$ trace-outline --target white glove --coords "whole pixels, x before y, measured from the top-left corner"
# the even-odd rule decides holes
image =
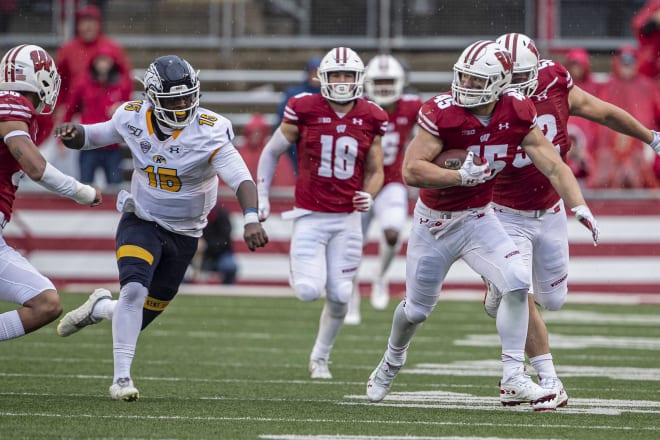
[[[575,213],[577,220],[579,221],[586,227],[591,231],[594,246],[598,246],[599,234],[599,228],[594,216],[586,205],[580,205],[570,210]]]
[[[260,221],[265,221],[269,217],[270,213],[270,208],[269,197],[268,193],[258,192],[258,216]]]
[[[486,161],[481,165],[476,165],[474,162],[474,153],[470,151],[460,169],[458,170],[461,176],[461,186],[475,186],[479,184],[484,183],[487,177],[490,176],[490,170],[488,162]]]
[[[369,211],[373,204],[373,199],[370,193],[362,191],[356,191],[354,196],[352,200],[353,206],[356,210],[361,212],[365,212]]]
[[[660,154],[660,132],[654,131],[652,129],[653,138],[652,142],[649,144],[656,152],[656,153]]]

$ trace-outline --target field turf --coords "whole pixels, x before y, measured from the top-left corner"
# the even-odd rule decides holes
[[[505,409],[499,402],[500,350],[494,320],[486,316],[479,301],[442,301],[418,333],[410,348],[408,362],[394,383],[392,393],[380,404],[368,404],[365,395],[365,381],[385,350],[395,300],[386,312],[373,311],[366,300],[362,304],[363,324],[342,329],[334,349],[330,367],[335,379],[328,381],[310,381],[306,366],[316,333],[322,302],[303,303],[293,298],[270,298],[179,295],[162,315],[141,335],[131,374],[142,396],[138,402],[113,402],[108,395],[113,370],[110,322],[101,322],[67,338],[57,337],[54,323],[26,337],[0,343],[0,439],[255,439],[306,440],[565,439],[660,439],[660,305],[567,304],[561,312],[543,313],[548,324],[555,362],[569,394],[569,406],[555,412],[534,413],[529,405]],[[85,295],[63,293],[65,312],[85,301]],[[12,308],[3,302],[0,312]]]

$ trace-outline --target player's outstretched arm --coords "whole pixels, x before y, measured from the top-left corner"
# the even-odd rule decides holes
[[[569,97],[570,115],[582,117],[609,128],[623,134],[637,139],[652,146],[655,139],[653,132],[646,127],[627,111],[611,103],[602,100],[592,95],[576,86],[571,89]]]
[[[98,206],[102,201],[100,189],[81,183],[74,178],[63,173],[48,163],[31,139],[27,131],[27,125],[21,122],[3,122],[0,131],[3,136],[4,141],[12,155],[29,178],[49,190],[74,200],[78,203],[91,206]]]

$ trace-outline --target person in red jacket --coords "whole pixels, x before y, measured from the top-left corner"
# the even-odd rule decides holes
[[[653,167],[656,156],[642,141],[625,136],[600,126],[597,132],[597,148],[594,155],[596,165],[590,179],[590,186],[596,188],[658,188],[658,182],[653,172]],[[625,45],[618,49],[612,60],[612,72],[609,80],[602,85],[598,97],[627,111],[645,126],[657,130],[660,125],[660,91],[658,85],[648,78],[638,73],[638,54],[634,47]]]
[[[93,56],[101,46],[111,51],[117,64],[119,73],[123,80],[132,83],[132,69],[130,61],[123,47],[113,39],[104,34],[102,23],[102,14],[98,7],[90,4],[77,10],[75,17],[75,36],[63,44],[56,53],[55,59],[57,68],[61,78],[61,84],[59,98],[59,103],[65,103],[69,101],[69,95],[73,86],[81,75],[85,77]],[[37,119],[39,127],[36,143],[39,145],[50,136],[55,124],[60,122],[66,110],[66,105],[59,105],[55,113],[48,115],[40,115]]]
[[[66,110],[63,121],[70,122],[74,116],[79,115],[80,123],[85,124],[104,122],[111,118],[117,106],[131,99],[132,84],[121,77],[115,54],[111,47],[101,46],[93,57],[86,75],[79,77],[73,85],[65,102]],[[123,155],[120,144],[113,144],[100,149],[81,151],[79,155],[80,179],[82,183],[93,183],[96,171],[99,167],[104,171],[107,188],[117,189],[123,180],[121,169]]]
[[[652,79],[660,84],[660,0],[650,0],[645,3],[643,8],[634,16],[631,23],[633,34],[637,39],[639,47],[639,73]]]

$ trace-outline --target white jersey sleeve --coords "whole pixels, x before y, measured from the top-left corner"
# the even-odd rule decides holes
[[[245,181],[254,181],[246,164],[243,158],[233,144],[230,142],[221,147],[213,156],[212,163],[222,181],[236,193],[240,184]]]
[[[99,123],[86,125],[84,130],[85,136],[83,150],[88,150],[100,148],[110,145],[119,143],[124,141],[121,135],[116,129],[114,122],[114,115],[113,119]]]
[[[199,237],[207,223],[207,215],[217,202],[218,173],[229,186],[238,186],[245,164],[232,158],[232,151],[238,154],[231,142],[233,131],[229,120],[209,110],[199,108],[190,125],[176,131],[165,140],[159,140],[154,129],[151,105],[145,101],[132,101],[117,110],[112,121],[132,153],[133,171],[131,182],[131,198],[133,203],[124,203],[124,210],[133,210],[138,217],[155,222],[167,230],[185,235]],[[251,179],[248,171],[243,179]]]

